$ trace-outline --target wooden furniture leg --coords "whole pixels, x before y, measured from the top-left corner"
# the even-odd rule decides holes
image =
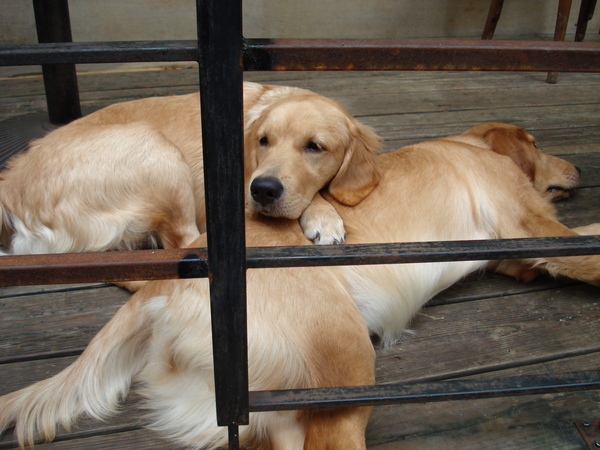
[[[492,39],[494,34],[497,23],[500,17],[503,5],[504,0],[492,0],[482,35],[482,40],[487,40]]]
[[[596,4],[598,0],[582,0],[577,23],[576,27],[575,42],[579,42],[583,41],[586,33],[588,21],[592,19]]]
[[[570,11],[572,3],[572,0],[560,0],[559,4],[554,37],[554,41],[564,41],[566,33]],[[554,85],[557,81],[558,72],[549,72],[547,76],[546,82]]]

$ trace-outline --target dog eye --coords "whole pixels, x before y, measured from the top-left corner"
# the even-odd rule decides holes
[[[306,151],[313,152],[322,152],[326,150],[325,148],[318,144],[313,141],[310,141],[306,144],[305,149]]]
[[[262,146],[267,146],[268,144],[268,138],[265,136],[264,136],[259,139],[259,144]]]

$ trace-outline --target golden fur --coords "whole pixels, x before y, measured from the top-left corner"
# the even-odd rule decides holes
[[[132,383],[144,398],[151,427],[191,448],[212,448],[226,444],[227,429],[216,426],[208,286],[208,279],[149,282],[132,297],[97,335],[76,362],[58,375],[19,391],[0,398],[0,431],[16,418],[15,432],[21,444],[31,445],[36,433],[41,439],[52,440],[57,422],[67,427],[83,412],[99,419],[117,411],[118,401],[126,396]],[[367,329],[341,279],[331,278],[331,274],[318,268],[280,269],[253,270],[248,272],[249,386],[254,390],[363,385],[374,384],[374,352]],[[250,425],[240,429],[242,442],[262,448],[302,449],[306,440],[306,448],[356,449],[365,447],[364,433],[370,412],[369,407],[309,412],[272,412],[251,414]],[[270,219],[253,219],[248,223],[248,237],[250,245],[310,245],[296,221],[274,221]],[[206,246],[204,234],[193,245]]]
[[[68,425],[84,412],[96,418],[113,413],[119,399],[126,395],[133,382],[145,400],[151,427],[193,449],[225,444],[225,430],[215,427],[207,280],[179,280],[148,283],[116,314],[75,363],[56,376],[0,398],[0,430],[14,423],[20,444],[32,443],[36,435],[52,440],[57,422]],[[485,267],[486,261],[254,270],[248,272],[249,373],[251,390],[372,384],[374,356],[368,333],[379,335],[383,345],[394,345],[413,316],[426,301],[467,274]],[[347,243],[369,243],[565,236],[578,234],[557,222],[549,200],[511,159],[490,150],[490,146],[467,135],[421,143],[379,156],[364,154],[379,175],[368,196],[352,207],[335,199],[344,198],[343,187],[335,195],[324,194],[347,226]],[[353,408],[328,411],[252,414],[250,426],[241,430],[242,443],[262,448],[335,449],[362,448],[370,408]],[[250,246],[309,245],[297,222],[254,216],[247,217],[247,241]],[[532,268],[600,285],[600,256],[540,258],[511,262],[515,267]],[[579,231],[592,233],[600,228],[596,223]],[[206,245],[203,236],[194,245]]]
[[[481,140],[495,152],[501,155],[507,156],[512,159],[531,181],[536,189],[553,201],[567,198],[579,183],[579,170],[568,162],[562,159],[545,153],[537,146],[536,139],[524,129],[510,124],[488,122],[473,127],[462,134],[461,138],[471,137]],[[482,145],[479,141],[475,145]]]
[[[112,105],[73,122],[32,143],[28,151],[12,159],[0,178],[0,203],[4,252],[20,254],[117,250],[161,245],[167,248],[188,246],[205,228],[202,148],[200,126],[200,105],[198,93],[178,96],[150,98]],[[267,214],[294,219],[301,218],[305,233],[317,243],[343,242],[344,230],[341,221],[320,219],[323,210],[334,213],[317,192],[329,183],[342,185],[352,178],[354,197],[339,198],[347,205],[367,194],[352,174],[353,167],[362,168],[362,153],[380,149],[378,139],[372,131],[354,119],[337,103],[304,89],[244,83],[245,151],[245,176],[247,181],[267,173],[281,182],[283,193],[267,205],[261,206],[248,195],[252,210]],[[270,145],[261,145],[260,140],[267,137]],[[316,144],[324,151],[312,151]],[[314,198],[314,211],[310,206]]]

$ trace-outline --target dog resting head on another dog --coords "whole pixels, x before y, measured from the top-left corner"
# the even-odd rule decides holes
[[[356,205],[372,191],[380,179],[375,156],[380,151],[380,139],[372,130],[349,115],[339,103],[311,92],[295,88],[277,87],[264,94],[246,114],[245,133],[245,150],[248,158],[255,158],[255,168],[248,183],[248,206],[251,211],[270,216],[294,219],[301,217],[301,223],[307,237],[319,244],[342,243],[344,239],[343,224],[331,207],[321,199],[319,191],[325,187],[334,198],[341,203],[350,206]],[[328,228],[333,223],[334,229]]]
[[[19,254],[76,252],[137,249],[149,242],[169,248],[187,246],[205,229],[204,180],[199,96],[195,94],[148,98],[111,105],[73,122],[32,143],[28,151],[13,158],[0,178],[0,205],[3,252]],[[244,87],[244,114],[247,129],[244,168],[245,182],[267,178],[281,193],[276,199],[272,190],[265,192],[265,182],[256,203],[248,193],[253,210],[269,215],[300,219],[307,237],[319,244],[343,242],[345,234],[343,223],[330,205],[317,192],[329,184],[332,192],[343,204],[357,203],[379,180],[373,153],[380,149],[378,138],[372,131],[351,117],[338,103],[304,89],[245,82]]]

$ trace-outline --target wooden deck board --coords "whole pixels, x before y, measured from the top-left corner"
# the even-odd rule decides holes
[[[543,73],[378,72],[372,73],[349,72],[267,73],[246,73],[247,80],[304,87],[337,99],[364,122],[373,126],[385,139],[386,150],[421,140],[457,133],[485,120],[508,121],[530,129],[547,152],[564,156],[582,169],[581,187],[572,199],[557,203],[558,216],[570,227],[600,221],[600,76],[596,74],[561,74],[557,85],[546,85]],[[394,349],[378,349],[377,382],[408,382],[462,377],[495,378],[532,374],[547,374],[600,369],[600,290],[569,280],[553,280],[546,276],[526,285],[499,275],[476,273],[434,298],[410,325],[415,334],[408,334]],[[367,434],[369,448],[381,450],[434,448],[467,449],[583,449],[572,421],[600,417],[600,391],[495,399],[376,407]],[[57,373],[76,357],[68,355],[81,349],[129,296],[120,288],[99,283],[90,285],[68,285],[1,288],[0,297],[0,395]],[[83,108],[88,111],[114,102],[155,95],[195,92],[198,71],[192,66],[160,71],[141,65],[88,68],[79,77]],[[100,449],[175,448],[149,431],[139,429],[139,412],[135,398],[127,401],[122,414],[103,423],[84,418],[72,433],[60,432],[58,442],[37,447],[57,449],[94,448]],[[0,68],[0,120],[37,113],[45,107],[42,81],[32,67],[29,76],[17,76],[14,68],[4,77]],[[16,447],[11,435],[0,438],[0,449]]]

